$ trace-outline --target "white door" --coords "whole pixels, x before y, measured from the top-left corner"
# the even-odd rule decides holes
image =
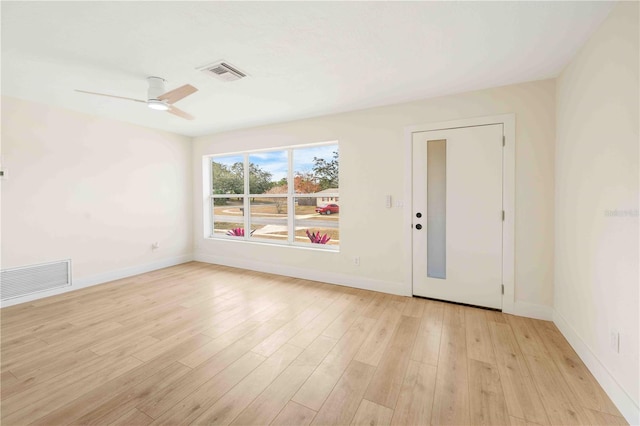
[[[426,297],[486,307],[502,309],[502,254],[503,124],[489,125],[413,133],[413,294]]]

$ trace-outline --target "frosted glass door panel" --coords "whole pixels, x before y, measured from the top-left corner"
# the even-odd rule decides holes
[[[446,279],[446,156],[446,140],[432,140],[427,142],[427,265],[427,276],[433,278]]]

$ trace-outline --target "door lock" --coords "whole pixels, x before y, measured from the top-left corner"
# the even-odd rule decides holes
[[[415,226],[417,230],[418,230],[422,229],[422,225],[420,224],[416,224]]]

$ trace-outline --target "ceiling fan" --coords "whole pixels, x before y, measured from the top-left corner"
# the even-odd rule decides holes
[[[156,110],[165,111],[188,120],[193,120],[194,116],[174,106],[174,103],[196,92],[198,89],[188,84],[182,86],[170,91],[166,92],[164,85],[165,80],[159,77],[146,77],[149,85],[147,100],[137,99],[100,93],[93,92],[76,89],[77,92],[133,101],[142,103],[146,103],[149,108]]]

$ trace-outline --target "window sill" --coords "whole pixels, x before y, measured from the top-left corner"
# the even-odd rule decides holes
[[[205,237],[205,240],[228,242],[238,244],[238,243],[272,247],[289,248],[299,250],[306,250],[339,253],[340,251],[340,246],[316,244],[308,244],[298,243],[294,244],[262,241],[258,240],[234,237],[218,236]]]

